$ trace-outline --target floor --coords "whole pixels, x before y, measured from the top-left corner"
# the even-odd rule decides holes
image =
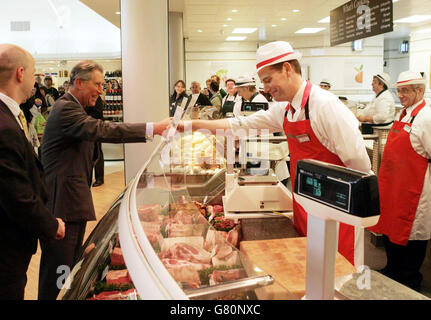
[[[92,192],[96,213],[97,221],[87,223],[86,238],[94,228],[116,198],[124,189],[124,163],[121,161],[105,161],[105,184],[96,188],[92,188]],[[365,236],[365,264],[375,271],[384,267],[386,263],[386,255],[383,247],[373,245],[372,236],[367,230]],[[25,293],[25,300],[33,300],[37,299],[38,278],[40,255],[40,247],[32,259],[27,274],[28,280]],[[424,276],[421,293],[430,298],[431,298],[431,245],[428,245],[427,252],[427,256],[423,264],[421,271]]]
[[[103,185],[96,188],[92,188],[92,193],[96,214],[97,221],[88,222],[84,241],[88,236],[97,224],[98,222],[107,211],[112,203],[116,198],[124,189],[125,185],[124,180],[124,161],[105,161],[105,180]],[[36,254],[32,257],[27,274],[27,283],[25,293],[25,300],[37,300],[38,283],[39,265],[41,252],[39,246]]]

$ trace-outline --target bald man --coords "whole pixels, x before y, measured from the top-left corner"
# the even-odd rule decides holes
[[[64,222],[60,219],[56,219],[47,208],[46,204],[48,196],[42,176],[42,167],[38,160],[28,139],[27,125],[19,106],[29,98],[34,84],[34,59],[28,52],[17,46],[6,44],[0,44],[0,190],[0,300],[24,300],[24,291],[27,280],[26,274],[31,257],[37,250],[37,239],[61,239],[65,236]]]

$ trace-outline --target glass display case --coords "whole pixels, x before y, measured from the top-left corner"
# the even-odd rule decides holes
[[[241,299],[266,299],[265,288],[275,286],[289,297],[289,291],[253,263],[239,250],[241,223],[225,218],[222,203],[225,184],[226,161],[223,156],[224,142],[217,140],[215,136],[198,133],[192,135],[176,135],[172,141],[162,141],[148,160],[114,203],[85,242],[82,255],[60,292],[59,299],[127,300],[134,299]]]

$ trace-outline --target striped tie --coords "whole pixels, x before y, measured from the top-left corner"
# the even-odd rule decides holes
[[[25,118],[24,114],[22,110],[20,110],[19,117],[19,119],[23,128],[25,135],[30,142],[30,137],[27,125],[27,122]]]

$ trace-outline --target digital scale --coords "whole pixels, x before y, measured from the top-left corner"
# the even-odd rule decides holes
[[[294,189],[294,195],[296,202],[300,204],[308,214],[307,221],[307,254],[306,277],[306,292],[305,299],[312,300],[334,300],[335,262],[338,244],[338,223],[342,222],[362,231],[362,235],[358,242],[363,245],[363,228],[373,226],[378,222],[380,209],[377,177],[374,175],[319,161],[306,159],[298,161],[297,165]]]

